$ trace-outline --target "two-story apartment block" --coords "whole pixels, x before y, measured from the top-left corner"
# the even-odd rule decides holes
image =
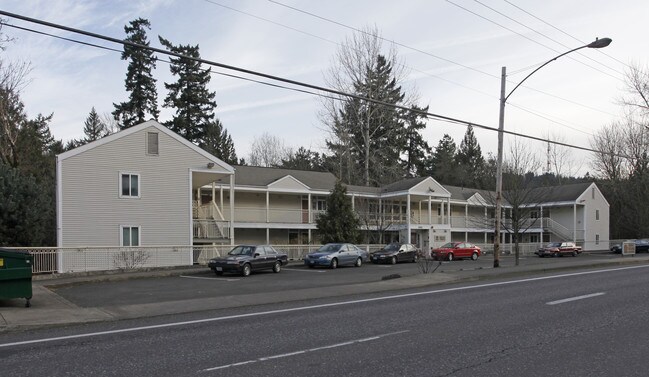
[[[332,173],[243,166],[231,166],[202,150],[155,121],[149,121],[59,155],[57,162],[57,210],[59,247],[225,244],[246,243],[297,244],[318,243],[316,218],[326,210],[326,200],[337,179]],[[402,180],[382,187],[347,186],[348,194],[368,242],[387,242],[395,240],[415,243],[424,250],[452,240],[464,240],[484,245],[493,242],[495,212],[490,200],[493,192],[443,185],[428,176]],[[609,205],[594,183],[579,183],[550,190],[541,202],[530,204],[529,225],[525,228],[521,242],[538,243],[554,240],[568,240],[582,243],[587,250],[608,248],[599,242],[608,240]],[[502,234],[506,244],[511,238],[506,229]]]

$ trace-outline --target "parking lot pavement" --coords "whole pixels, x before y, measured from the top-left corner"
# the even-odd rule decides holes
[[[298,263],[289,264],[278,274],[271,272],[258,272],[244,278],[237,275],[225,275],[218,277],[205,267],[197,267],[128,273],[38,279],[34,281],[34,295],[31,308],[24,308],[24,300],[17,299],[0,301],[0,330],[17,327],[100,321],[265,304],[357,294],[371,293],[428,286],[436,284],[479,279],[501,278],[526,274],[541,274],[576,268],[591,268],[624,264],[649,264],[649,254],[642,254],[631,257],[602,253],[583,253],[577,257],[541,258],[534,256],[521,257],[519,266],[514,266],[514,257],[501,256],[501,268],[493,268],[493,257],[488,255],[473,261],[469,260],[435,263],[436,273],[420,274],[420,265],[413,263],[390,265],[364,264],[361,268],[345,267],[334,269],[310,269]]]

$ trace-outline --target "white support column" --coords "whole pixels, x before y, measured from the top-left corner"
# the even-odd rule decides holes
[[[428,224],[431,225],[432,223],[432,198],[429,194],[428,201]]]
[[[197,196],[197,201],[196,201],[198,206],[200,206],[202,204],[201,197],[201,188],[199,187],[196,192]]]
[[[421,220],[421,216],[422,218],[421,213],[422,213],[421,208],[421,201],[422,200],[418,201],[418,219],[417,221],[420,225],[422,221]]]
[[[445,208],[445,203],[443,199],[440,201],[439,208],[440,206],[439,215],[439,220],[441,224],[444,224]]]
[[[266,222],[268,223],[270,219],[269,208],[269,191],[266,191]]]
[[[231,176],[230,174],[230,195],[229,199],[230,205],[230,241],[231,245],[234,245],[234,231],[235,233],[234,224],[234,198],[235,192],[234,188],[235,184],[235,178],[233,173]]]
[[[469,228],[468,227],[469,223],[468,216],[468,204],[465,204],[465,227]],[[466,239],[465,241],[467,241]]]
[[[576,202],[573,206],[573,242],[576,242],[577,226],[577,206]]]
[[[450,196],[447,200],[447,220],[450,227],[451,224],[451,211]]]
[[[406,213],[407,232],[406,239],[406,243],[411,243],[411,224],[410,211],[411,207],[410,198],[410,194],[407,194]]]
[[[351,201],[352,207],[352,211],[355,211],[355,195],[356,194],[352,193]]]
[[[539,214],[540,224],[539,241],[539,245],[542,245],[543,243],[544,222],[543,213],[543,207],[541,204],[540,208],[540,212]]]
[[[268,228],[266,228],[266,244],[270,244],[270,229]]]
[[[312,211],[311,193],[309,193],[308,196],[308,221],[309,223],[313,223],[314,221]],[[309,241],[311,240],[310,229],[309,231]]]
[[[213,205],[214,204],[216,204],[215,195],[215,182],[212,182],[212,194],[211,196]]]

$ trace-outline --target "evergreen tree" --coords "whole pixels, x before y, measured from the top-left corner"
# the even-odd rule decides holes
[[[120,129],[125,129],[146,121],[148,116],[158,120],[159,112],[157,105],[157,96],[156,81],[151,73],[156,66],[156,59],[152,51],[124,44],[124,50],[121,57],[122,60],[129,60],[125,82],[126,91],[130,93],[128,101],[118,104],[114,104],[115,109],[112,113],[114,118],[120,125]],[[124,29],[127,36],[126,41],[145,46],[149,46],[146,30],[151,28],[150,22],[145,19],[139,18],[130,22]]]
[[[375,186],[391,182],[403,176],[403,170],[400,164],[400,153],[405,150],[404,139],[405,129],[399,111],[393,107],[355,98],[347,100],[337,116],[335,133],[338,139],[334,142],[328,141],[328,148],[338,155],[341,161],[349,171],[347,175],[349,183]],[[401,104],[405,97],[393,76],[391,63],[382,55],[378,55],[373,65],[366,67],[364,74],[353,83],[354,93],[363,97],[394,105]],[[360,168],[360,174],[354,172]]]
[[[293,153],[292,152],[288,158],[282,160],[280,167],[284,168],[301,170],[316,171],[325,171],[323,164],[323,160],[320,154],[307,149],[301,146],[298,150]]]
[[[425,129],[426,125],[422,120],[426,118],[422,113],[428,112],[428,106],[424,108],[420,108],[416,106],[412,106],[410,111],[405,116],[406,127],[404,136],[405,140],[405,153],[406,158],[402,162],[407,177],[413,177],[426,175],[426,165],[430,156],[432,149],[424,139],[421,134],[421,130]]]
[[[457,184],[457,175],[458,165],[456,161],[456,145],[452,138],[447,134],[445,134],[436,147],[431,160],[431,169],[432,177],[443,184],[453,185]]]
[[[107,129],[106,125],[102,122],[93,106],[84,124],[84,130],[85,138],[81,140],[83,144],[85,144],[97,140],[107,135]]]
[[[357,243],[360,239],[359,227],[360,223],[352,208],[350,199],[346,195],[346,187],[338,180],[327,199],[327,208],[326,212],[317,218],[317,227],[322,243],[343,242]]]
[[[214,109],[216,108],[215,93],[207,88],[211,78],[211,69],[202,69],[200,63],[195,60],[200,58],[199,46],[183,45],[174,46],[166,39],[159,37],[160,42],[168,51],[194,59],[182,57],[171,58],[170,70],[173,75],[178,77],[177,81],[171,84],[165,83],[165,88],[169,91],[164,101],[164,107],[175,108],[176,112],[171,121],[167,122],[166,126],[197,145],[206,145],[205,136],[210,123],[214,121]]]
[[[461,175],[460,176],[460,181],[463,186],[472,187],[478,187],[483,180],[483,176],[486,174],[485,167],[485,161],[481,151],[481,149],[475,136],[471,125],[469,125],[457,153],[457,160],[460,166]]]
[[[202,140],[202,144],[199,144],[200,147],[209,153],[229,164],[237,164],[238,162],[233,142],[231,137],[227,132],[218,119],[208,123],[206,127],[204,138]]]

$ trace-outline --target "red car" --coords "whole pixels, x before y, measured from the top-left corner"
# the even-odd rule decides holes
[[[440,248],[432,249],[431,252],[431,256],[433,259],[453,261],[454,259],[469,258],[476,261],[481,254],[481,249],[477,246],[468,242],[451,242],[441,246]]]

